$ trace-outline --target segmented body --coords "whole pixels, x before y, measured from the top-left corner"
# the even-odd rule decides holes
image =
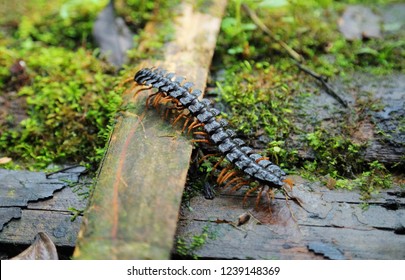
[[[193,118],[195,123],[199,123],[211,143],[213,143],[228,161],[244,174],[245,179],[257,181],[261,185],[265,185],[271,188],[280,188],[284,185],[285,173],[281,168],[259,154],[255,153],[244,141],[236,137],[236,133],[227,127],[227,123],[223,120],[218,120],[219,111],[211,106],[209,100],[205,99],[199,100],[198,97],[202,92],[192,88],[193,84],[188,82],[182,84],[184,78],[180,77],[176,78],[174,73],[167,73],[167,71],[160,69],[156,69],[144,68],[136,73],[134,79],[137,84],[142,85],[150,86],[156,89],[168,99],[176,102],[178,107],[182,109],[187,109]]]

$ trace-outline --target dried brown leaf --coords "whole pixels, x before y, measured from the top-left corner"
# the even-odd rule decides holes
[[[250,220],[251,215],[249,213],[245,213],[243,214],[238,217],[238,221],[237,226],[240,226],[246,223]]]
[[[33,244],[24,251],[12,259],[15,260],[58,260],[58,255],[55,246],[53,242],[47,234],[43,232],[39,232],[36,236]]]

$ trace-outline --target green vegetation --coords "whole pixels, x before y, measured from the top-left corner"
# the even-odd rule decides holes
[[[202,228],[202,233],[191,237],[190,241],[186,241],[186,240],[182,238],[178,238],[176,242],[176,254],[177,254],[181,257],[190,257],[193,259],[197,259],[200,257],[195,253],[204,246],[208,240],[209,239],[215,239],[216,237],[215,233],[210,230],[208,226],[206,226]]]
[[[12,34],[14,38],[21,42],[27,39],[40,42],[50,46],[62,46],[71,49],[84,46],[89,48],[93,47],[91,37],[92,25],[97,15],[105,6],[109,2],[106,0],[85,0],[83,1],[79,0],[59,1],[30,1],[29,7],[33,9],[29,12],[23,11],[19,18],[11,19],[7,22],[2,21],[2,25],[12,26],[11,21],[18,25],[17,27],[12,29]],[[7,12],[6,8],[3,12]]]
[[[267,1],[243,1],[251,9],[257,12],[258,16],[271,31],[276,39],[284,42],[302,56],[306,62],[310,66],[320,74],[330,76],[338,74],[343,75],[351,70],[366,70],[381,74],[389,73],[393,70],[403,70],[405,53],[404,48],[405,40],[396,34],[387,34],[384,39],[356,40],[351,42],[344,39],[338,30],[337,22],[341,13],[347,5],[329,0],[321,1]],[[227,15],[222,22],[222,35],[219,39],[219,46],[217,51],[225,63],[232,65],[234,60],[249,59],[257,62],[270,61],[272,65],[277,62],[288,64],[287,55],[282,46],[263,33],[242,10],[242,1],[234,0],[230,2]]]
[[[369,169],[361,173],[358,177],[353,180],[344,179],[340,179],[336,180],[336,187],[343,188],[351,190],[354,189],[358,189],[361,191],[362,197],[365,201],[366,200],[370,199],[372,194],[379,193],[377,192],[381,189],[393,187],[392,186],[393,181],[391,173],[390,175],[384,166],[384,165],[376,161],[369,163]]]
[[[122,90],[117,87],[117,79],[112,68],[103,61],[96,59],[97,52],[90,50],[88,45],[92,24],[97,14],[105,6],[105,1],[56,1],[50,4],[39,0],[36,4],[32,3],[32,12],[21,15],[18,25],[12,25],[13,19],[1,21],[2,38],[7,40],[0,50],[0,60],[3,70],[0,74],[0,85],[5,99],[27,110],[21,116],[15,115],[10,107],[6,121],[0,121],[0,153],[13,159],[7,167],[16,168],[21,167],[33,169],[44,168],[52,162],[78,162],[95,165],[100,159],[109,131],[113,116],[121,101],[120,94]],[[10,70],[21,61],[25,67],[18,72]],[[41,9],[49,6],[47,12]]]
[[[135,47],[127,53],[130,60],[128,66],[142,59],[158,59],[162,56],[164,43],[170,41],[173,35],[173,25],[172,18],[178,14],[178,8],[179,0],[164,1],[162,0],[157,1],[149,0],[131,0],[127,1],[119,0],[116,3],[117,14],[123,18],[128,26],[135,32],[134,39]],[[149,27],[145,29],[145,24],[148,22],[153,23]]]
[[[223,22],[216,52],[217,58],[215,68],[219,70],[216,81],[218,96],[217,101],[226,106],[224,115],[239,132],[254,139],[263,134],[269,139],[266,151],[269,157],[292,173],[298,173],[309,179],[313,179],[326,176],[333,181],[333,187],[355,188],[360,189],[365,199],[378,190],[390,186],[392,182],[391,176],[382,163],[377,162],[367,163],[361,155],[367,145],[353,142],[352,135],[359,120],[369,119],[369,110],[379,111],[378,101],[366,102],[360,99],[356,101],[354,110],[333,112],[336,120],[332,120],[329,127],[324,127],[322,123],[316,116],[317,108],[305,108],[310,104],[309,99],[318,93],[320,85],[315,84],[311,76],[300,73],[293,60],[279,42],[284,42],[303,57],[303,65],[325,77],[347,77],[356,71],[382,75],[404,70],[405,41],[399,32],[386,34],[383,39],[375,39],[348,41],[340,34],[337,24],[339,17],[347,5],[336,1],[327,0],[321,1],[243,1],[251,10],[255,11],[260,19],[271,31],[273,36],[268,35],[256,25],[244,10],[241,1],[235,0],[230,3]],[[309,157],[298,157],[297,145],[291,145],[292,141],[299,142],[300,151],[308,151]],[[372,7],[393,1],[373,1]]]
[[[104,153],[104,148],[114,121],[114,116],[120,105],[123,88],[119,84],[130,69],[118,72],[98,57],[99,53],[92,40],[92,26],[99,12],[108,4],[108,0],[57,0],[49,1],[37,0],[28,2],[24,5],[8,2],[0,12],[0,83],[1,97],[7,106],[0,119],[0,155],[14,159],[1,167],[15,168],[43,169],[52,163],[79,162],[95,169]],[[116,1],[117,13],[123,17],[135,33],[144,27],[147,21],[156,21],[157,27],[165,20],[164,28],[159,28],[153,38],[148,38],[141,52],[136,47],[130,52],[131,64],[135,63],[139,58],[157,56],[170,31],[169,16],[177,1],[138,1]],[[134,39],[136,45],[148,35],[140,33]]]
[[[100,150],[104,145],[109,132],[110,121],[121,101],[120,92],[115,86],[114,78],[108,72],[112,70],[105,63],[98,61],[90,52],[80,49],[75,52],[56,47],[43,48],[32,41],[27,48],[18,50],[17,57],[25,57],[25,62],[31,71],[32,83],[27,86],[23,86],[18,92],[18,97],[25,97],[27,109],[27,117],[14,127],[10,127],[6,124],[1,128],[5,130],[0,139],[0,149],[7,152],[7,156],[14,158],[30,159],[34,160],[32,167],[43,168],[52,162],[70,161],[77,162],[85,159],[89,163],[93,163],[99,160]],[[87,158],[82,157],[87,154]]]
[[[224,77],[224,82],[217,82],[220,97],[219,101],[225,103],[229,106],[224,116],[229,118],[231,125],[237,128],[242,133],[247,136],[253,137],[257,133],[266,134],[270,139],[268,149],[269,153],[275,161],[281,163],[294,161],[294,152],[287,154],[282,147],[283,141],[290,133],[293,128],[291,121],[293,114],[293,108],[291,100],[289,81],[287,75],[281,75],[276,68],[266,61],[256,63],[245,60],[228,67]]]
[[[290,1],[248,1],[232,0],[223,21],[216,51],[214,83],[218,94],[217,102],[225,105],[224,116],[249,141],[264,136],[268,146],[261,147],[271,159],[286,169],[309,178],[316,176],[329,176],[334,182],[334,187],[361,188],[365,195],[388,185],[391,176],[381,163],[366,163],[360,158],[365,144],[354,143],[350,138],[358,120],[369,118],[365,109],[369,102],[357,100],[354,112],[337,113],[339,121],[332,124],[335,131],[331,133],[305,109],[306,103],[320,90],[311,77],[300,72],[279,41],[284,42],[302,56],[304,65],[326,77],[349,77],[355,70],[378,74],[385,74],[403,70],[405,53],[403,31],[392,32],[379,39],[347,41],[340,33],[336,23],[347,4],[332,0]],[[103,153],[115,113],[119,109],[122,89],[118,84],[131,70],[126,66],[118,73],[98,57],[99,53],[91,39],[92,25],[97,15],[107,4],[107,0],[50,0],[27,1],[24,7],[10,1],[0,13],[0,82],[1,98],[11,105],[0,119],[0,155],[13,158],[12,162],[1,166],[11,168],[45,168],[51,163],[72,161],[90,165],[95,169]],[[144,58],[155,59],[161,56],[164,44],[173,34],[170,19],[176,14],[178,1],[118,0],[114,2],[118,13],[133,30],[135,47],[128,53],[131,65]],[[242,4],[253,10],[274,35],[268,37],[248,16]],[[301,144],[300,150],[309,150],[310,157],[300,157],[297,146],[291,144],[292,140]],[[393,1],[369,1],[373,7]],[[207,172],[211,170],[212,164],[207,162],[200,167]],[[15,106],[20,106],[22,113],[10,114]],[[23,61],[23,71],[11,71]],[[300,121],[309,124],[310,129],[295,124]],[[200,0],[195,7],[203,11],[204,5]],[[148,29],[144,30],[147,22],[155,22]],[[371,110],[380,110],[375,102]],[[193,196],[193,187],[187,195]],[[404,129],[402,122],[397,131]],[[353,0],[349,3],[365,2]]]

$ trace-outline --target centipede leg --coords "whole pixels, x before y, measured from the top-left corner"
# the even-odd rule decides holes
[[[246,201],[248,197],[252,192],[256,191],[259,187],[260,186],[255,186],[257,187],[254,187],[248,190],[245,194],[243,201],[243,205],[247,204],[246,203]]]
[[[133,77],[130,77],[126,79],[119,84],[121,86],[122,86],[127,83],[133,81],[134,81]]]
[[[217,178],[217,183],[220,185],[222,182],[222,178],[228,171],[232,169],[232,166],[228,166],[224,168],[220,173]]]
[[[181,131],[181,133],[184,133],[185,129],[186,129],[187,125],[189,122],[190,121],[190,117],[187,117],[184,123],[183,127]]]
[[[223,155],[218,162],[214,165],[210,175],[211,177],[213,173],[217,168],[223,161],[225,158]]]
[[[200,164],[204,161],[210,157],[218,156],[221,154],[206,154],[208,155],[204,155],[200,160],[199,158],[198,164]]]
[[[187,118],[187,115],[184,113],[180,113],[182,114],[179,114],[173,122],[172,124],[173,126],[182,118]]]
[[[249,182],[244,180],[240,182],[234,186],[231,190],[231,192],[237,191],[238,190],[242,187],[249,184]]]
[[[239,177],[235,177],[237,178],[234,178],[227,182],[225,186],[222,188],[226,189],[227,188],[234,183],[238,182],[239,181],[243,180],[243,179]],[[233,191],[233,188],[230,190]]]
[[[134,93],[133,95],[134,97],[142,91],[150,90],[154,87],[150,86],[149,87],[145,87],[141,88]],[[132,86],[130,90],[134,89],[137,85],[138,84],[136,84]]]
[[[207,139],[192,139],[191,142],[198,143],[203,143],[210,144],[210,141]]]
[[[238,171],[232,171],[228,173],[224,176],[223,177],[221,183],[223,183],[230,179],[231,177],[238,174]]]
[[[156,96],[153,101],[152,104],[152,105],[159,113],[159,104],[160,104],[162,99],[165,97],[164,93],[159,92],[161,93],[157,95]]]
[[[159,92],[155,92],[157,93],[154,93],[148,96],[146,100],[146,106],[148,110],[152,104],[153,107],[154,97],[155,99],[157,95],[161,93]],[[152,103],[151,101],[152,99]]]
[[[204,124],[203,123],[199,123],[197,119],[195,120],[194,120],[188,128],[188,133],[192,132],[190,131],[198,127],[204,126]]]
[[[269,188],[266,192],[266,199],[267,197],[269,207],[268,208],[269,212],[271,212],[271,209],[270,204],[272,200],[273,200],[275,196],[274,191],[272,188]]]
[[[263,185],[260,189],[259,193],[257,195],[255,203],[255,207],[258,208],[260,201],[260,200],[262,196],[263,190],[264,192],[264,188]],[[270,211],[270,208],[269,209]]]
[[[200,135],[205,137],[208,138],[209,136],[206,132],[202,131],[197,131],[192,134],[196,135]]]

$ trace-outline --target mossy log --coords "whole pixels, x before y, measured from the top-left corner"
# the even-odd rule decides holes
[[[189,138],[162,118],[160,112],[145,109],[145,102],[148,92],[143,92],[134,96],[135,89],[124,94],[125,102],[130,108],[118,118],[111,137],[108,149],[102,164],[96,186],[78,238],[78,243],[73,256],[77,259],[168,259],[171,253],[178,217],[178,213],[192,150],[192,145]],[[207,13],[195,11],[190,4],[182,4],[183,12],[176,21],[174,41],[165,46],[164,60],[154,65],[143,65],[147,67],[160,66],[179,75],[183,75],[195,83],[195,88],[204,90],[221,20],[226,4],[225,0],[211,1],[211,7]]]

